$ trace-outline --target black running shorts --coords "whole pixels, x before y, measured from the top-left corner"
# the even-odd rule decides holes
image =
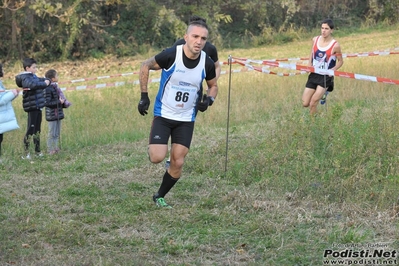
[[[334,78],[333,76],[331,77],[327,75],[322,75],[315,73],[310,73],[306,84],[306,88],[315,89],[319,86],[324,87],[322,88],[327,88],[327,91],[331,92],[334,88]]]
[[[160,117],[154,117],[152,124],[149,140],[149,144],[167,144],[170,136],[171,138],[171,144],[175,143],[180,144],[188,148],[190,148],[191,143],[194,129],[194,122],[184,122],[172,120]]]

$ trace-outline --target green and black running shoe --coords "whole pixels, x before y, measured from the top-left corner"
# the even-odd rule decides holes
[[[153,200],[158,207],[168,208],[172,208],[172,206],[171,206],[165,202],[164,198],[162,197],[156,197],[154,194],[153,199]]]

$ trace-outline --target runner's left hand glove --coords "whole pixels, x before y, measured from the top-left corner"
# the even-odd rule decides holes
[[[197,103],[197,109],[202,112],[206,111],[209,108],[207,107],[213,104],[212,98],[208,96],[205,94],[204,93],[202,100]]]
[[[140,101],[138,105],[138,110],[140,114],[144,116],[145,115],[147,114],[148,109],[150,105],[150,100],[148,96],[148,92],[142,92]]]

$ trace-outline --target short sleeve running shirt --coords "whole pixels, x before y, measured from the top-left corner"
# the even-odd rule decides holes
[[[183,49],[183,45],[179,45],[164,50],[155,56],[155,60],[162,69],[160,84],[158,92],[155,100],[154,109],[154,116],[158,116],[169,119],[178,121],[189,122],[195,121],[196,113],[196,105],[198,98],[202,95],[201,86],[203,80],[210,80],[216,77],[214,62],[202,51],[200,56],[196,60],[191,60],[185,56]]]
[[[219,61],[218,60],[218,54],[217,50],[215,46],[209,42],[206,42],[205,47],[204,45],[203,51],[215,62]],[[181,40],[176,41],[173,46],[182,45],[180,44],[185,44],[185,40],[183,39],[179,39]]]

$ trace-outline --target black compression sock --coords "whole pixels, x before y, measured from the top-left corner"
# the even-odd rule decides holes
[[[164,197],[176,183],[179,179],[180,178],[174,178],[166,171],[163,177],[163,180],[156,196],[157,198],[162,197]]]

